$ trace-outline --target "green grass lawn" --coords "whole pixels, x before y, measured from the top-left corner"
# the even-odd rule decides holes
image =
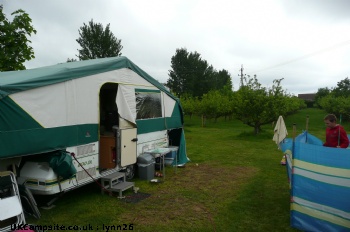
[[[220,119],[216,122],[208,120],[205,128],[201,127],[201,120],[196,117],[191,118],[185,117],[185,132],[188,156],[191,161],[183,168],[166,167],[166,178],[163,183],[155,184],[135,179],[136,185],[141,193],[148,193],[152,196],[137,203],[126,203],[114,197],[102,195],[98,185],[91,184],[67,193],[55,203],[55,208],[48,210],[41,209],[42,217],[38,220],[30,218],[29,223],[41,225],[90,225],[96,230],[103,231],[102,226],[133,224],[133,231],[297,231],[289,226],[289,188],[285,166],[279,165],[283,154],[272,140],[273,134],[273,125],[265,125],[262,132],[258,135],[253,134],[253,128],[243,125],[240,121]],[[308,131],[323,140],[325,127],[323,121],[326,112],[315,109],[305,109],[285,119],[288,132],[291,138],[293,123],[297,126],[297,134],[306,129],[306,117],[309,116]],[[124,195],[132,194],[132,191],[126,191]],[[350,125],[342,123],[346,129]]]

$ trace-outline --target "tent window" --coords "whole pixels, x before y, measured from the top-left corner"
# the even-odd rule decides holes
[[[137,115],[136,119],[142,119],[157,118],[162,117],[161,104],[161,95],[159,90],[143,90],[135,89],[136,103],[136,111]]]

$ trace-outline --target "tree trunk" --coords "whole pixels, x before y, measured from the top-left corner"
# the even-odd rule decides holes
[[[256,136],[258,133],[259,133],[261,129],[260,130],[260,125],[258,124],[256,124],[254,128],[254,132]]]

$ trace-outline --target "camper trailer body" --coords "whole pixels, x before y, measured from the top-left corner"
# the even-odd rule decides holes
[[[131,143],[130,146],[133,151],[128,151],[128,153],[120,153],[121,148],[115,154],[112,149],[117,148],[118,150],[118,144],[122,144],[120,137],[110,137],[111,143],[106,145],[102,143],[102,146],[107,146],[103,149],[106,150],[111,149],[110,154],[101,154],[100,151],[100,141],[84,145],[71,147],[67,147],[66,152],[76,155],[76,159],[73,160],[73,164],[77,171],[76,174],[69,178],[63,179],[56,174],[50,166],[48,162],[32,161],[30,156],[25,159],[23,166],[20,170],[19,176],[17,180],[19,184],[24,184],[31,190],[33,194],[46,195],[51,195],[66,191],[68,191],[92,182],[102,177],[116,172],[123,171],[128,175],[127,171],[133,172],[138,155],[142,154],[143,151],[159,147],[168,147],[168,138],[166,130],[145,135],[136,136],[143,142],[136,146]],[[122,130],[118,129],[122,133],[118,136],[122,136],[125,132],[130,130],[132,134],[136,131],[132,129],[126,129]],[[127,137],[124,140],[132,141],[133,137]],[[122,164],[120,161],[124,159]],[[105,155],[104,157],[99,155]]]

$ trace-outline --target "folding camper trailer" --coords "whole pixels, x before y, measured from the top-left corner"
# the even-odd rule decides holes
[[[131,177],[138,156],[147,151],[161,147],[178,146],[177,163],[182,164],[187,162],[183,124],[183,115],[180,103],[166,88],[125,57],[114,57],[67,63],[27,70],[6,72],[0,73],[0,171],[9,170],[17,173],[17,182],[25,185],[35,194],[50,195],[76,188],[93,181],[92,177],[96,179],[123,170]],[[70,157],[74,152],[76,159]]]

